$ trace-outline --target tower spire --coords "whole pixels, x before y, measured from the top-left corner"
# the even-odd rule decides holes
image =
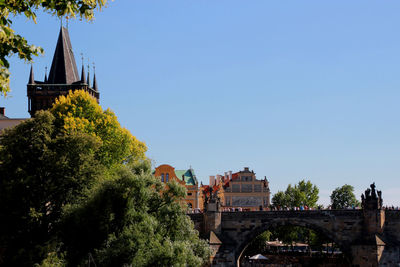
[[[28,84],[35,84],[34,77],[33,69],[33,65],[31,65],[30,73],[29,78]]]
[[[77,68],[68,31],[67,29],[62,26],[61,27],[56,47],[50,71],[49,76],[48,82],[52,84],[72,84],[72,83],[80,80],[78,74]]]
[[[93,62],[93,70],[94,74],[93,81],[93,89],[97,92],[98,92],[97,79],[96,81],[95,66]]]

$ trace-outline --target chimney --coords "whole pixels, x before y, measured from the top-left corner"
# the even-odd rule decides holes
[[[222,178],[222,176],[221,175],[217,175],[217,179],[216,180],[215,185],[217,185],[221,182]]]
[[[0,107],[0,115],[6,116],[5,115],[5,107]]]
[[[214,185],[215,181],[215,176],[209,176],[209,184],[210,186]]]
[[[232,171],[230,171],[228,172],[229,178],[230,181],[232,178]]]

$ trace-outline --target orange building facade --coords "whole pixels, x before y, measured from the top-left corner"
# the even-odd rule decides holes
[[[168,164],[164,164],[157,167],[154,172],[154,176],[160,178],[162,183],[167,183],[173,180],[186,187],[187,193],[185,199],[187,206],[191,209],[202,209],[203,205],[199,203],[199,188],[197,179],[193,169],[191,168],[184,170],[175,170],[175,168]]]

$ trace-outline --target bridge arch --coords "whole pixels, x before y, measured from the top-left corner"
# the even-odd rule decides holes
[[[337,225],[333,221],[332,224],[333,228],[329,229],[322,227],[316,222],[310,221],[305,218],[293,218],[289,219],[273,219],[269,221],[263,223],[259,226],[249,231],[248,230],[241,243],[237,244],[235,252],[236,258],[235,260],[238,267],[240,266],[240,260],[245,250],[250,243],[259,235],[268,230],[283,226],[298,226],[310,229],[315,231],[321,233],[334,242],[340,247],[341,251],[347,255],[350,255],[350,246],[347,242],[342,240],[337,234],[337,229],[333,226]]]

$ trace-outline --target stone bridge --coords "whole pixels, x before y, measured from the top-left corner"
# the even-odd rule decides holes
[[[211,266],[239,266],[240,257],[246,247],[256,236],[269,229],[284,225],[303,226],[317,231],[334,241],[349,258],[353,266],[400,266],[400,210],[382,210],[382,200],[375,195],[363,200],[363,210],[319,210],[297,211],[268,211],[246,212],[221,212],[217,203],[208,203],[208,210],[202,214],[193,214],[189,215],[203,238],[208,239],[213,252],[211,259]]]

